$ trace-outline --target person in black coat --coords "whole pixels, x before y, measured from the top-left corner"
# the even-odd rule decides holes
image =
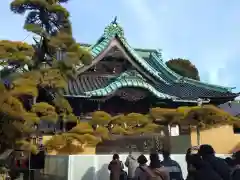
[[[191,180],[223,180],[220,175],[215,172],[210,166],[210,165],[203,160],[198,154],[194,154],[189,157],[189,162],[192,166],[193,169],[194,167],[194,171],[192,171],[192,173]]]
[[[170,155],[170,151],[166,150],[163,150],[162,152],[163,158],[163,162],[162,160],[161,165],[165,167],[169,171],[170,179],[177,180],[183,180],[183,176],[181,167],[178,162],[172,159],[171,159]]]
[[[124,167],[123,168],[123,163],[120,161],[119,156],[118,154],[114,154],[113,157],[112,161],[109,163],[108,168],[110,172],[110,180],[120,180],[120,178],[122,171]]]
[[[204,144],[200,146],[198,153],[202,158],[216,173],[220,175],[220,177],[224,180],[231,180],[231,169],[225,161],[224,159],[220,158],[215,156],[215,152],[212,146],[207,144]]]
[[[191,163],[191,157],[195,154],[197,153],[194,151],[198,150],[197,147],[191,147],[190,149],[189,147],[186,153],[185,159],[187,164],[187,172],[188,172],[186,180],[194,180],[195,169]]]
[[[240,180],[240,151],[239,151],[235,153],[233,157],[233,162],[234,160],[235,165],[233,169],[232,173],[231,177],[232,175],[232,180]]]

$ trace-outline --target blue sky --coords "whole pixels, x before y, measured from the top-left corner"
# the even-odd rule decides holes
[[[74,35],[78,42],[94,43],[102,33],[105,27],[113,20],[114,16],[118,16],[118,21],[124,29],[126,38],[133,47],[162,49],[164,60],[181,57],[190,60],[199,68],[201,80],[211,83],[236,87],[240,91],[239,71],[240,59],[240,0],[234,0],[229,1],[223,0],[143,0],[121,0],[117,1],[109,0],[87,0],[83,1],[75,0],[71,0],[66,6],[70,12],[73,26]],[[1,24],[0,33],[0,39],[19,40],[23,40],[28,36],[26,41],[31,42],[32,36],[27,32],[22,29],[25,17],[13,14],[9,9],[9,4],[12,0],[4,0],[0,7],[1,16],[0,17]]]

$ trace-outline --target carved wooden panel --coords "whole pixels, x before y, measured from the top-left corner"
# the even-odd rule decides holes
[[[128,88],[124,88],[119,90],[115,93],[115,95],[120,97],[121,98],[125,100],[132,101],[137,101],[143,99],[148,96],[148,92],[140,89]]]
[[[108,52],[106,56],[117,57],[122,57],[123,55],[121,51],[120,51],[118,47],[114,46],[113,46],[111,50]]]
[[[94,73],[111,74],[109,75],[115,74],[119,74],[123,72],[124,72],[132,67],[132,66],[128,61],[121,58],[110,57],[106,57],[100,61],[95,65],[86,71],[85,73]]]

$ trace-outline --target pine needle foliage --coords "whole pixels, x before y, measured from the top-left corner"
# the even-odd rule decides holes
[[[197,126],[203,129],[206,128],[210,128],[223,125],[235,125],[239,124],[240,120],[238,117],[234,117],[230,115],[230,114],[215,106],[211,105],[204,105],[201,107],[197,106],[193,107],[180,107],[176,109],[158,108],[153,108],[150,110],[150,114],[153,118],[155,123],[162,124],[177,124],[182,125]]]
[[[34,34],[34,44],[30,45],[24,42],[4,40],[0,41],[0,64],[2,68],[0,71],[0,91],[1,95],[0,100],[0,130],[0,139],[1,149],[17,147],[20,143],[26,150],[36,151],[31,146],[30,136],[36,133],[38,123],[41,121],[57,122],[59,120],[68,121],[76,121],[77,119],[72,112],[72,109],[68,102],[63,96],[62,89],[66,87],[68,79],[76,77],[76,72],[75,67],[88,61],[91,62],[91,55],[87,50],[81,47],[76,42],[72,35],[71,24],[69,20],[69,12],[61,4],[69,2],[66,0],[13,0],[10,5],[10,10],[16,14],[25,15],[26,19],[23,28]],[[64,136],[70,139],[69,134]]]
[[[198,80],[199,82],[200,78],[198,70],[195,65],[193,65],[190,61],[186,59],[176,58],[177,59],[172,59],[166,62],[166,65],[172,70],[176,73],[184,77],[186,77],[196,80]]]
[[[240,123],[240,118],[232,116],[226,112],[212,105],[205,105],[201,107],[180,107],[175,109],[163,108],[156,107],[151,109],[148,115],[145,115],[137,113],[131,113],[123,116],[123,114],[111,117],[111,115],[105,112],[101,111],[97,111],[92,114],[92,120],[87,122],[81,122],[75,127],[68,132],[61,135],[54,136],[52,139],[47,142],[47,146],[51,149],[57,150],[60,154],[63,152],[59,150],[59,141],[63,141],[60,144],[64,144],[64,152],[70,154],[79,153],[84,151],[84,147],[89,146],[94,146],[100,142],[108,140],[114,139],[115,135],[125,136],[140,135],[156,133],[161,133],[167,125],[176,124],[183,126],[188,126],[195,127],[197,126],[201,129],[207,129],[223,125],[231,125],[239,127]],[[70,140],[71,139],[67,145],[66,141],[66,134]],[[76,148],[79,148],[77,152]]]

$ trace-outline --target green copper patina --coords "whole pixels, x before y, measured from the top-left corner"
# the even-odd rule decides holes
[[[143,77],[136,71],[127,71],[123,73],[117,77],[111,78],[108,80],[104,79],[104,85],[99,85],[95,88],[86,88],[78,94],[74,94],[70,93],[72,87],[78,86],[78,90],[74,90],[80,92],[79,87],[82,85],[75,85],[81,80],[76,80],[76,82],[71,83],[68,87],[69,90],[65,91],[66,96],[77,97],[88,97],[97,96],[97,97],[110,95],[116,91],[121,88],[128,87],[136,87],[145,89],[151,92],[156,98],[163,99],[181,100],[186,101],[188,100],[192,102],[199,98],[217,97],[233,99],[238,95],[231,92],[232,88],[215,85],[210,84],[184,77],[179,75],[167,67],[167,66],[163,60],[161,50],[157,49],[135,49],[130,46],[127,41],[124,35],[124,31],[122,27],[117,23],[116,17],[105,29],[103,34],[94,45],[83,44],[81,45],[87,47],[91,54],[94,59],[98,58],[110,45],[113,40],[118,41],[126,52],[130,55],[134,62],[138,64],[144,72],[150,76],[159,83],[155,83],[153,84]],[[95,85],[94,79],[90,81],[86,81],[90,84]],[[81,68],[80,67],[79,73],[83,72]]]
[[[118,25],[120,24],[117,23],[117,17],[115,17],[114,21],[109,25],[105,28],[104,32],[103,37],[107,38],[111,37],[115,37],[115,35],[119,35],[117,36],[123,39],[125,38],[124,35],[124,31],[122,27]]]
[[[98,89],[91,91],[85,92],[87,96],[106,96],[121,88],[128,87],[134,87],[141,88],[145,89],[149,91],[155,96],[160,99],[177,99],[177,97],[171,96],[167,94],[159,92],[159,91],[150,84],[146,82],[146,81],[137,71],[133,70],[134,71],[130,71],[122,73],[118,78],[107,86],[103,88]]]
[[[165,81],[166,84],[168,82],[166,81],[160,76],[158,71],[153,67],[146,62],[132,47],[128,44],[124,36],[123,28],[115,21],[113,21],[105,28],[104,33],[95,45],[89,47],[89,49],[94,59],[96,57],[103,51],[107,48],[113,38],[118,38],[121,43],[128,51],[138,63],[142,65],[143,68],[153,76],[162,81]]]
[[[117,36],[125,47],[141,65],[145,67],[147,71],[148,71],[154,76],[155,76],[161,80],[162,80],[162,78],[159,74],[161,73],[168,77],[170,81],[177,81],[180,79],[184,79],[185,82],[192,84],[199,87],[202,87],[223,92],[226,92],[232,89],[231,87],[227,87],[209,84],[210,83],[205,83],[181,76],[177,74],[166,66],[162,59],[161,51],[159,50],[155,50],[133,49],[127,42],[124,36],[124,32],[122,27],[115,21],[113,21],[105,28],[104,33],[98,42],[94,45],[89,48],[93,57],[94,58],[100,54],[109,44],[112,38],[116,37]],[[149,56],[147,60],[143,58],[145,54],[149,54]]]

